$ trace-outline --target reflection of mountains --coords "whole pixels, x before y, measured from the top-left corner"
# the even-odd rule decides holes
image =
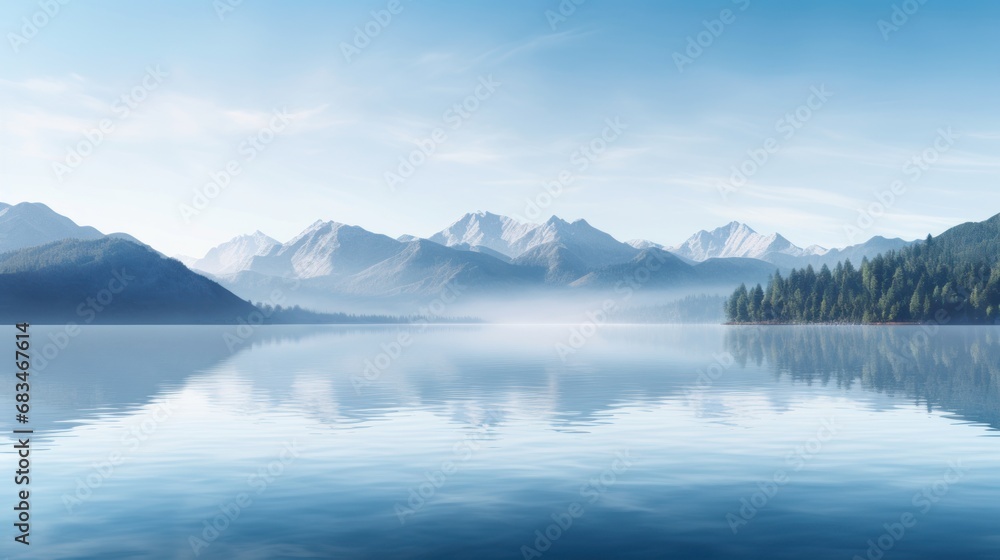
[[[952,412],[970,421],[985,423],[1000,430],[1000,331],[987,327],[812,327],[796,327],[732,328],[726,332],[726,347],[741,364],[767,365],[779,376],[787,376],[797,382],[828,384],[832,382],[845,388],[859,382],[863,388],[889,394],[903,394],[926,404],[929,410],[936,408]]]
[[[309,417],[322,424],[361,425],[402,412],[420,410],[444,416],[463,426],[488,411],[506,411],[545,420],[555,429],[584,429],[596,423],[610,422],[619,407],[655,405],[665,399],[684,397],[724,346],[745,364],[756,362],[792,380],[849,386],[859,382],[864,389],[907,396],[972,420],[1000,428],[1000,331],[987,328],[946,328],[922,344],[919,327],[869,328],[803,327],[730,328],[714,327],[605,327],[565,364],[559,359],[554,345],[567,342],[569,327],[546,328],[443,325],[422,329],[410,326],[274,326],[259,328],[231,353],[224,336],[236,334],[236,327],[87,327],[44,369],[33,374],[32,427],[40,431],[64,428],[103,415],[128,414],[157,400],[182,397],[184,391],[197,391],[222,408],[252,418],[258,410]],[[369,386],[355,387],[369,360],[373,361],[404,332],[413,341]],[[33,335],[38,353],[54,329],[37,328]],[[757,386],[764,380],[728,377],[726,382]],[[732,388],[716,383],[718,394]]]
[[[708,362],[719,343],[719,330],[646,328],[618,329],[610,327],[602,332],[607,348],[595,339],[584,358],[563,365],[554,349],[556,342],[565,342],[569,328],[530,329],[439,325],[425,329],[409,326],[271,326],[258,329],[231,352],[223,335],[235,335],[237,326],[167,327],[87,327],[43,369],[33,374],[33,427],[38,431],[62,429],[104,415],[129,414],[143,406],[193,388],[225,408],[252,416],[257,411],[280,409],[314,418],[322,423],[363,423],[408,409],[420,409],[442,414],[463,425],[487,411],[507,410],[513,404],[520,412],[549,419],[554,427],[572,429],[603,421],[618,405],[653,402],[684,391]],[[365,368],[366,360],[372,361],[405,331],[414,342],[368,386],[354,387]],[[682,347],[704,348],[705,356],[679,356],[666,371],[662,360],[651,360],[648,353],[667,346]],[[39,353],[52,333],[62,331],[62,327],[36,327],[33,333]]]
[[[37,431],[53,429],[91,416],[121,413],[146,405],[161,393],[182,386],[190,376],[210,370],[233,355],[223,335],[236,335],[237,326],[93,326],[80,328],[77,336],[67,337],[65,326],[33,326],[31,332],[33,340],[32,401],[31,427]],[[253,345],[301,338],[315,327],[272,327],[265,336],[257,332],[233,347],[236,352]]]

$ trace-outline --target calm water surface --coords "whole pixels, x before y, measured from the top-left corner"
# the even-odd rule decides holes
[[[13,477],[2,476],[3,554],[13,558],[436,558],[767,558],[997,559],[1000,547],[1000,328],[950,328],[929,332],[917,327],[861,328],[813,327],[603,327],[590,339],[570,341],[570,327],[433,327],[429,328],[265,327],[243,340],[229,327],[88,327],[33,374],[32,546],[13,545]],[[3,470],[14,471],[13,441],[7,428],[1,450]],[[33,327],[36,354],[58,328]],[[10,382],[0,388],[4,408],[13,402]]]

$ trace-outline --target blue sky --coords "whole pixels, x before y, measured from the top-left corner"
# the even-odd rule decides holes
[[[79,222],[107,231],[127,231],[168,254],[200,255],[220,241],[259,229],[285,241],[317,219],[332,219],[388,234],[430,235],[469,211],[484,210],[542,220],[551,215],[586,220],[623,240],[639,237],[674,245],[696,231],[742,220],[761,232],[778,231],[799,245],[843,246],[877,234],[914,238],[1000,213],[1000,114],[997,103],[1000,4],[984,1],[841,1],[571,2],[555,1],[434,2],[427,0],[283,3],[245,0],[220,15],[221,0],[89,3],[57,0],[58,14],[43,17],[44,1],[10,1],[0,6],[0,201],[41,201]],[[371,21],[390,6],[397,11],[385,25]],[[400,171],[400,157],[419,163]],[[753,172],[734,179],[734,166]],[[41,23],[33,34],[23,18]],[[367,25],[375,36],[355,37]]]

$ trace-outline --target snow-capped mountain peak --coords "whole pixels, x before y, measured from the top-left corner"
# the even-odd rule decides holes
[[[812,255],[821,256],[827,254],[830,250],[824,247],[817,245],[811,245],[805,249],[807,254]]]
[[[444,230],[430,237],[430,241],[450,247],[464,245],[485,247],[511,257],[517,256],[513,248],[513,244],[538,226],[531,224],[526,224],[511,218],[486,212],[468,213]]]
[[[794,256],[813,254],[796,246],[779,234],[762,235],[745,224],[735,221],[711,231],[702,230],[683,243],[671,249],[672,252],[695,261],[703,261],[713,258],[727,258],[734,257],[764,259],[768,254],[779,253]]]
[[[626,241],[626,244],[630,246],[639,250],[652,249],[666,249],[663,245],[648,240],[642,239],[636,239],[632,240]]]
[[[625,262],[634,257],[638,251],[624,243],[620,242],[610,235],[594,227],[585,220],[581,219],[571,222],[554,216],[517,241],[512,247],[521,255],[545,245],[560,244],[571,250],[577,259],[589,266],[604,266],[609,264]]]
[[[430,238],[433,242],[451,247],[483,247],[511,258],[516,258],[545,245],[560,244],[571,249],[583,263],[602,265],[614,262],[624,262],[634,257],[637,250],[616,240],[610,235],[594,227],[582,218],[571,223],[554,215],[541,224],[523,223],[511,218],[485,212],[479,212],[474,214],[467,214],[446,229]]]
[[[268,254],[281,244],[279,242],[258,230],[248,235],[240,235],[211,249],[204,257],[190,264],[192,268],[216,275],[232,274],[247,269],[255,257]]]
[[[301,278],[309,278],[349,274],[359,271],[403,251],[405,244],[382,234],[373,233],[362,228],[333,221],[320,220],[311,225],[293,239],[268,253],[254,258],[249,269],[260,273]]]

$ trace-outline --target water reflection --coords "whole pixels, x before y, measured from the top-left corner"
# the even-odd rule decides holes
[[[34,426],[41,431],[69,426],[90,416],[126,411],[150,403],[165,391],[177,390],[193,377],[218,376],[211,396],[250,416],[260,410],[289,404],[328,422],[363,422],[406,407],[436,409],[460,419],[463,409],[498,409],[512,400],[563,430],[607,421],[608,413],[621,406],[654,405],[666,399],[686,399],[705,382],[705,371],[717,366],[723,353],[730,353],[742,369],[749,365],[770,370],[779,379],[906,396],[933,409],[940,408],[997,428],[1000,420],[1000,331],[989,328],[944,328],[934,331],[923,328],[795,327],[735,328],[695,327],[609,327],[566,361],[561,360],[554,346],[566,337],[566,328],[441,327],[421,332],[409,327],[262,327],[236,345],[230,343],[235,327],[94,327],[85,329],[33,378],[37,400]],[[414,340],[371,379],[364,378],[366,370],[404,332]],[[729,375],[723,386],[757,381]],[[781,393],[770,396],[779,408]]]
[[[903,395],[926,406],[928,411],[942,408],[968,420],[988,424],[996,430],[1000,426],[1000,328],[914,327],[740,327],[726,330],[725,346],[741,365],[767,366],[779,379],[787,378],[797,383],[817,383],[845,388],[859,386],[865,390],[894,395]]]
[[[850,558],[910,506],[913,493],[934,482],[952,460],[966,460],[970,472],[892,553],[892,558],[993,558],[997,546],[995,520],[1000,513],[1000,453],[985,435],[997,427],[998,332],[988,328],[946,328],[924,342],[913,328],[833,328],[603,327],[563,361],[555,346],[567,340],[571,327],[315,327],[261,327],[234,348],[226,342],[232,327],[97,327],[84,330],[33,380],[38,451],[36,556],[5,548],[12,558],[518,558],[557,514],[581,498],[581,488],[610,468],[619,451],[636,458],[543,557],[547,558]],[[823,445],[738,535],[731,531],[726,517],[814,437],[824,422],[835,422],[838,436]],[[243,492],[253,499],[231,526],[197,554],[189,540]],[[357,380],[384,353],[393,357],[365,384]],[[269,478],[261,478],[291,445],[298,453]],[[420,502],[411,497],[428,480],[440,481]],[[395,349],[400,334],[412,335],[412,344]],[[121,464],[105,468],[112,452],[122,454]],[[400,503],[415,512],[400,521]],[[7,440],[0,451],[6,461],[12,448]],[[13,496],[9,478],[0,491]]]

